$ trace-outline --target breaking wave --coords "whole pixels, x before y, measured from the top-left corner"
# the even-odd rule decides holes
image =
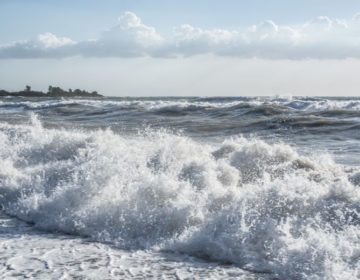
[[[30,110],[35,110],[59,107],[70,105],[88,106],[97,107],[109,106],[121,108],[135,108],[149,111],[153,111],[165,109],[186,109],[190,108],[205,109],[228,109],[240,107],[273,106],[277,106],[285,109],[301,111],[310,111],[308,112],[345,110],[354,111],[360,110],[360,98],[354,98],[335,99],[327,98],[317,98],[295,97],[280,98],[268,97],[259,97],[255,98],[251,97],[197,98],[188,98],[122,98],[92,99],[74,98],[70,99],[64,98],[59,99],[41,98],[35,99],[30,101],[25,98],[11,98],[0,100],[0,108],[24,108]]]
[[[109,130],[87,131],[56,129],[45,129],[34,114],[31,123],[18,125],[0,123],[0,203],[5,212],[29,222],[42,229],[86,236],[100,242],[110,242],[121,248],[179,252],[211,260],[235,264],[245,269],[273,274],[282,279],[355,279],[360,277],[360,170],[336,164],[329,155],[319,154],[304,156],[293,148],[283,143],[271,144],[252,138],[247,139],[239,137],[226,139],[222,144],[197,141],[186,136],[151,130],[145,131],[136,136],[119,135]]]

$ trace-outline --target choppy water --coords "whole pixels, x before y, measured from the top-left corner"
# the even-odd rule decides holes
[[[215,263],[225,271],[238,268],[252,273],[252,277],[276,279],[360,279],[360,98],[295,98],[158,98],[40,99],[4,98],[0,100],[0,202],[4,213],[31,223],[35,228],[51,232],[61,232],[111,244],[120,250],[141,250],[151,255],[170,253],[185,257],[195,257],[206,262]]]

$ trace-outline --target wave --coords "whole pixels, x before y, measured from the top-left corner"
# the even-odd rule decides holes
[[[360,272],[359,246],[360,230],[360,170],[336,164],[328,155],[314,153],[313,157],[300,155],[294,148],[282,143],[271,145],[258,139],[230,138],[221,143],[207,143],[163,131],[146,130],[135,136],[118,135],[110,130],[84,131],[43,128],[41,123],[34,114],[31,123],[19,125],[0,124],[0,203],[5,212],[32,223],[42,229],[86,236],[101,242],[110,242],[121,248],[179,252],[207,259],[236,264],[248,270],[272,273],[281,279],[356,279]]]
[[[212,98],[122,98],[92,99],[84,99],[80,98],[72,99],[50,99],[24,100],[22,99],[15,101],[11,99],[2,99],[6,101],[0,101],[0,108],[24,108],[30,110],[36,110],[45,109],[70,105],[74,105],[96,107],[102,107],[111,106],[120,109],[140,109],[150,111],[165,110],[196,109],[234,109],[246,106],[254,107],[263,106],[271,108],[272,107],[298,111],[312,112],[348,110],[349,111],[356,111],[360,110],[360,100],[357,98],[339,99],[313,98],[273,98],[267,97],[247,98],[243,97],[225,98],[217,98]]]

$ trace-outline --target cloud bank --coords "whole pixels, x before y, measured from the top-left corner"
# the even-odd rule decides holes
[[[281,26],[270,20],[254,25],[243,30],[209,29],[204,29],[187,24],[175,28],[170,36],[162,36],[154,27],[144,24],[138,16],[131,12],[125,12],[118,20],[118,24],[105,31],[95,40],[75,41],[66,37],[61,37],[51,33],[40,34],[37,38],[31,40],[14,42],[6,45],[0,45],[0,59],[44,58],[63,58],[75,56],[92,57],[163,57],[167,58],[192,56],[202,54],[211,54],[219,56],[229,56],[243,58],[286,59],[333,59],[360,58],[360,14],[356,14],[353,18],[341,20],[322,16],[302,24],[290,26]]]

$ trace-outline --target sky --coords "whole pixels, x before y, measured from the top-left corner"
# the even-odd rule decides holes
[[[49,84],[66,88],[81,88],[111,96],[197,96],[292,95],[360,96],[360,80],[358,76],[360,69],[360,0],[254,0],[250,1],[232,0],[176,0],[170,1],[150,0],[0,0],[0,88],[8,90],[19,90],[29,84],[34,89],[45,90]]]

